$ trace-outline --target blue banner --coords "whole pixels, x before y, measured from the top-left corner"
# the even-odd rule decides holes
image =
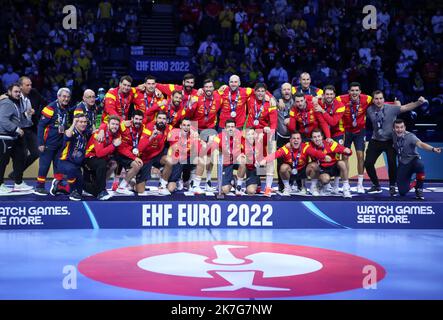
[[[0,229],[77,229],[146,228],[150,229],[161,228],[260,228],[264,229],[307,228],[370,229],[443,229],[443,202],[411,202],[399,203],[395,202],[377,203],[372,202],[286,201],[267,202],[197,201],[187,202],[171,201],[103,202],[95,201],[85,202],[36,202],[6,203],[0,204]]]
[[[181,80],[184,74],[191,72],[191,64],[189,59],[181,57],[168,58],[164,58],[144,56],[131,56],[130,61],[131,75],[135,78],[141,79],[145,77],[149,74],[165,79],[172,80],[179,79]]]

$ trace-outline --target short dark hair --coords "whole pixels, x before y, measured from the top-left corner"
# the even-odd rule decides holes
[[[294,98],[296,98],[299,97],[297,98],[303,97],[304,99],[304,95],[303,92],[296,92],[294,96]]]
[[[213,83],[214,81],[212,79],[208,78],[203,81],[203,85],[207,84],[208,83]]]
[[[112,120],[117,120],[119,122],[121,121],[120,117],[116,115],[110,115],[108,119],[108,123]]]
[[[191,79],[195,79],[195,76],[193,75],[194,74],[188,73],[184,75],[183,80],[183,81]]]
[[[300,135],[301,136],[302,136],[301,132],[300,132],[297,130],[296,130],[291,133],[291,137],[296,134]]]
[[[121,77],[119,83],[121,83],[125,80],[132,84],[133,80],[131,76],[127,75],[125,75]]]
[[[133,114],[133,115],[132,119],[133,118],[136,116],[140,116],[144,117],[144,113],[140,110],[135,110]]]
[[[394,127],[395,125],[396,124],[401,124],[401,123],[405,124],[405,121],[402,119],[399,118],[395,120],[393,124]]]
[[[384,98],[384,95],[382,91],[380,90],[376,90],[372,93],[372,97],[373,97],[377,94],[382,94]]]
[[[226,119],[225,126],[229,123],[234,123],[235,126],[236,122],[234,119],[231,118],[227,120]]]
[[[165,115],[167,118],[167,113],[165,111],[161,110],[159,111],[158,112],[156,116],[156,118],[160,115]]]
[[[8,91],[12,91],[13,87],[17,87],[20,88],[20,87],[19,83],[15,82],[11,84],[10,84],[7,89]]]
[[[182,92],[177,90],[173,90],[171,93],[171,97],[175,95],[176,94],[184,95],[183,94]]]
[[[311,138],[315,132],[317,132],[321,133],[321,134],[323,138],[323,131],[321,129],[317,128],[315,128],[311,133]]]
[[[349,84],[349,88],[357,86],[357,88],[358,86],[360,90],[361,88],[361,84],[358,82],[352,82]]]
[[[330,90],[334,92],[335,94],[336,92],[336,90],[334,86],[332,85],[326,85],[323,89],[324,93],[326,90]]]
[[[156,81],[156,77],[152,75],[147,75],[144,80],[145,83],[147,80],[152,80]]]
[[[255,88],[253,89],[257,90],[261,88],[265,88],[263,89],[267,90],[267,88],[265,84],[261,82],[258,82],[255,86]]]

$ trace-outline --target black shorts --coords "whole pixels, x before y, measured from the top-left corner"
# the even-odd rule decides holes
[[[134,160],[131,159],[127,157],[120,154],[117,154],[115,157],[115,159],[119,165],[126,169],[130,169],[131,168],[131,164]]]
[[[247,169],[246,174],[247,178],[246,179],[246,187],[248,187],[250,185],[259,185],[261,184],[260,177],[257,175],[257,171],[255,167],[254,169],[250,170],[251,169]]]
[[[348,148],[351,148],[352,144],[354,144],[356,151],[365,151],[366,133],[365,129],[362,129],[359,133],[355,134],[356,133],[346,132],[345,133],[344,146]]]
[[[161,152],[159,155],[149,161],[149,162],[144,164],[138,173],[136,177],[136,182],[138,183],[145,182],[151,179],[151,170],[153,166],[159,169],[163,166],[160,163],[161,157],[162,159],[163,155]]]
[[[294,177],[293,179],[297,180],[300,179],[305,179],[307,178],[306,171],[306,167],[305,165],[302,169],[298,170],[296,175],[293,175],[291,170],[291,178]]]
[[[233,172],[234,170],[238,170],[239,165],[237,164],[230,164],[232,165],[223,166],[223,173],[222,182],[222,186],[231,185],[231,181],[233,180]]]
[[[169,182],[177,182],[181,177],[183,171],[187,171],[188,170],[189,172],[193,170],[196,166],[197,165],[191,164],[184,164],[178,163],[173,166],[173,167],[171,175],[168,181]]]
[[[320,174],[329,174],[330,177],[333,177],[340,176],[340,170],[336,162],[334,165],[327,167],[319,166],[320,172]]]

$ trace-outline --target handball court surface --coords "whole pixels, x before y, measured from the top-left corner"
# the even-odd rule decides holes
[[[439,229],[290,229],[190,228],[148,229],[114,229],[0,230],[0,299],[60,299],[75,300],[82,299],[167,300],[236,299],[257,300],[262,299],[366,299],[443,299],[443,270],[441,266],[443,255],[443,230]],[[338,289],[327,290],[317,281],[312,291],[305,290],[310,278],[303,282],[297,282],[291,289],[292,294],[274,294],[268,289],[264,295],[256,295],[254,290],[242,291],[242,295],[184,292],[179,286],[176,291],[162,288],[165,284],[147,276],[151,273],[145,270],[147,279],[139,270],[131,275],[131,268],[125,268],[121,262],[133,253],[124,251],[140,248],[147,257],[153,252],[168,251],[171,246],[183,244],[183,252],[202,245],[232,247],[231,253],[236,257],[244,258],[246,253],[242,255],[235,247],[251,248],[251,254],[260,243],[264,243],[265,251],[285,252],[284,246],[297,248],[308,257],[316,250],[324,250],[331,260],[322,262],[324,267],[330,262],[336,267],[337,275],[335,282],[348,282],[339,276],[352,273],[353,259],[362,258],[377,266],[378,280],[372,288],[336,285]],[[354,195],[353,199],[326,196],[315,198],[316,201],[370,201],[387,203],[401,201],[418,203],[412,192],[405,197],[390,197],[386,187],[381,195]],[[177,193],[167,197],[148,196],[144,197],[114,197],[109,201],[217,201],[213,198],[202,195],[192,197]],[[283,198],[287,201],[314,201],[312,197],[295,196],[287,197],[276,195],[269,199],[262,196],[241,197],[229,196],[222,201],[240,202],[245,201],[278,201]],[[425,198],[426,204],[443,201],[443,183],[426,183]],[[0,201],[4,205],[18,204],[22,201],[52,201],[53,196],[43,197],[31,194],[18,196],[1,196]],[[107,267],[108,278],[116,274],[119,279],[103,279],[97,270],[110,261],[118,264]],[[68,274],[75,274],[75,288],[66,288],[65,279]],[[344,257],[341,265],[334,262],[342,253]],[[66,196],[57,196],[57,201],[68,200]],[[131,278],[136,278],[131,284],[121,283]],[[363,281],[365,275],[360,268],[359,273]],[[109,251],[116,256],[102,256]],[[306,275],[289,277],[284,279],[295,279]],[[144,288],[136,283],[146,282]],[[285,287],[281,283],[272,287]],[[307,273],[314,277],[318,272]],[[128,263],[137,264],[138,259]],[[207,286],[218,286],[221,282]],[[85,197],[87,201],[96,199]]]

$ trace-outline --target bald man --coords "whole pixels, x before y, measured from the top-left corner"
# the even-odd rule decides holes
[[[74,111],[74,116],[78,114],[82,113],[86,115],[88,120],[87,127],[85,133],[88,139],[91,137],[93,131],[95,131],[96,123],[97,110],[96,103],[96,96],[94,91],[90,89],[85,89],[83,96],[83,100],[76,105]]]
[[[298,92],[301,92],[306,95],[315,96],[320,96],[323,94],[323,90],[314,86],[311,85],[311,77],[309,73],[305,72],[302,72],[299,78],[299,82],[300,84],[296,87],[293,88],[292,93],[294,94]]]

